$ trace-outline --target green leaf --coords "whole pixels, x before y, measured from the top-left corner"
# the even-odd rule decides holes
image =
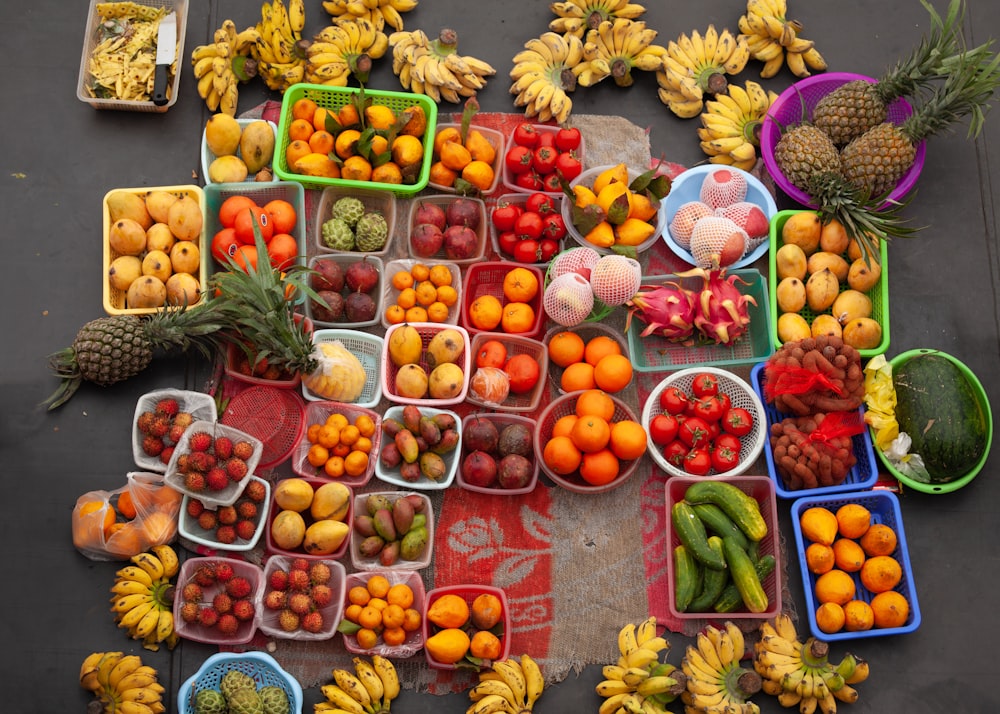
[[[595,203],[583,208],[574,205],[571,212],[572,223],[582,235],[586,235],[595,227],[606,219],[607,217],[603,209]]]
[[[635,246],[618,245],[617,243],[610,248],[616,254],[638,260],[638,252]]]
[[[619,225],[627,219],[630,207],[628,194],[623,192],[612,201],[607,210],[607,220],[614,225]]]

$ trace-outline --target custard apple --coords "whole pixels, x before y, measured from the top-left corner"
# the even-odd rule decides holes
[[[385,217],[379,212],[368,212],[359,220],[355,229],[356,246],[359,251],[369,252],[381,250],[385,245],[388,235],[388,227]]]
[[[262,700],[255,687],[241,688],[235,691],[232,696],[227,698],[229,710],[229,714],[264,714],[264,710]]]
[[[290,710],[290,705],[288,697],[284,690],[277,686],[266,686],[258,690],[263,706],[264,714],[289,714]]]
[[[354,249],[355,241],[354,233],[350,225],[344,220],[340,218],[332,218],[323,223],[321,231],[324,244],[328,247],[334,250],[345,251],[350,251]]]
[[[226,714],[228,707],[226,700],[220,691],[213,689],[203,689],[198,692],[195,697],[195,710],[196,714]]]
[[[250,676],[243,672],[234,669],[226,672],[220,680],[219,689],[228,702],[236,691],[243,689],[249,689],[256,692],[256,682]]]
[[[335,201],[331,209],[331,218],[338,218],[344,220],[350,228],[354,229],[359,221],[365,213],[365,205],[361,200],[355,197],[346,196]]]

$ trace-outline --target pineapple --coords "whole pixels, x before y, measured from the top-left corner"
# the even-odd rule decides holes
[[[926,0],[920,0],[930,15],[932,28],[929,36],[924,36],[908,57],[899,61],[874,84],[864,80],[855,80],[842,85],[822,98],[813,109],[812,120],[815,125],[829,135],[835,145],[840,147],[886,120],[888,106],[901,97],[912,97],[933,81],[949,75],[962,48],[961,31],[964,12],[961,0],[951,0],[944,21]]]
[[[955,69],[916,110],[900,125],[884,122],[874,127],[845,146],[841,152],[842,171],[847,181],[873,196],[880,196],[889,192],[913,164],[917,144],[931,136],[945,129],[965,116],[971,115],[969,138],[975,138],[981,129],[986,108],[1000,81],[1000,58],[988,52],[988,46],[984,45],[961,55]]]
[[[841,160],[839,152],[827,134],[811,124],[803,123],[782,132],[782,136],[774,147],[774,159],[787,179],[800,190],[808,193],[811,178],[814,174],[839,173],[841,169]]]

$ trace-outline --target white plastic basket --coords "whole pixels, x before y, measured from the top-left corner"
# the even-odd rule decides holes
[[[213,183],[209,178],[209,168],[213,162],[217,157],[211,150],[208,145],[206,139],[205,131],[203,128],[201,147],[201,156],[202,178],[206,184]],[[238,118],[237,121],[242,131],[250,124],[257,121],[265,121],[272,129],[275,139],[275,145],[277,145],[277,127],[275,123],[267,120],[263,120],[244,118]],[[256,183],[253,176],[248,176],[245,182],[251,184]],[[304,236],[297,236],[298,240],[303,240]],[[237,149],[236,155],[241,156],[239,149]],[[268,165],[270,167],[270,161]]]
[[[230,552],[245,552],[255,549],[263,533],[267,520],[268,505],[270,501],[270,486],[269,482],[256,476],[248,476],[246,480],[259,482],[263,484],[265,491],[264,499],[257,504],[258,511],[256,519],[256,528],[251,539],[238,538],[232,543],[223,543],[215,538],[214,533],[200,527],[197,518],[191,516],[188,511],[189,503],[194,497],[185,493],[179,515],[178,534],[181,544],[195,552],[201,552],[201,547],[211,551]]]
[[[376,477],[384,482],[400,488],[421,491],[443,490],[449,487],[455,479],[461,460],[461,442],[462,424],[461,417],[455,412],[443,409],[421,406],[421,414],[432,417],[439,414],[446,414],[452,416],[455,420],[459,438],[454,449],[447,453],[442,455],[447,471],[440,481],[434,481],[422,475],[417,481],[411,482],[402,478],[399,467],[389,468],[384,465],[381,459],[377,460],[375,470]],[[386,410],[384,420],[392,419],[402,421],[403,406],[393,406]]]
[[[314,331],[313,336],[313,343],[341,341],[346,349],[358,358],[366,372],[367,378],[361,394],[352,404],[367,408],[374,408],[382,399],[382,373],[381,362],[383,350],[383,338],[355,330],[325,329]],[[326,401],[326,398],[313,392],[303,382],[302,386],[303,396],[309,401]]]
[[[138,399],[133,422],[133,435],[132,444],[134,461],[142,470],[160,473],[164,473],[168,465],[158,457],[151,457],[142,450],[143,435],[138,429],[139,418],[145,411],[152,411],[160,400],[169,398],[176,399],[181,412],[190,413],[196,421],[217,421],[217,407],[213,397],[205,393],[192,391],[166,388],[144,394]]]
[[[187,429],[172,455],[164,477],[165,482],[177,491],[201,500],[208,507],[226,506],[235,503],[248,483],[248,477],[237,482],[231,481],[224,489],[217,491],[193,491],[186,486],[184,476],[178,470],[178,462],[181,455],[190,453],[189,441],[192,435],[204,430],[215,436],[227,436],[235,442],[240,441],[247,441],[253,446],[253,454],[247,461],[248,474],[253,474],[260,461],[264,446],[260,440],[237,429],[218,422],[202,421],[195,421]]]

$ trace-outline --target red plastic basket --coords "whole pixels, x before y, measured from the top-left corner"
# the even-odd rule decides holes
[[[303,477],[327,478],[322,469],[309,464],[307,456],[311,445],[306,436],[309,427],[314,424],[323,424],[331,414],[342,414],[352,423],[361,415],[368,415],[374,423],[376,429],[371,437],[372,444],[368,466],[363,475],[356,477],[345,475],[335,480],[353,488],[358,488],[368,483],[374,473],[376,460],[380,450],[382,434],[381,423],[381,416],[373,410],[350,404],[328,401],[311,401],[306,404],[302,430],[293,452],[291,464],[294,472]]]
[[[543,294],[544,274],[538,267],[527,265],[522,265],[499,261],[488,261],[474,264],[468,267],[466,271],[461,298],[462,304],[460,323],[472,335],[484,331],[472,325],[469,312],[472,304],[479,296],[488,295],[495,297],[505,306],[509,301],[504,294],[503,283],[507,273],[517,267],[521,267],[532,272],[537,277],[539,289],[534,298],[528,303],[534,312],[535,320],[531,328],[519,335],[536,339],[540,336],[545,324],[545,315],[543,307]]]
[[[317,554],[311,554],[305,551],[301,546],[295,550],[287,550],[278,546],[273,540],[271,528],[275,518],[281,510],[274,498],[276,487],[272,490],[267,515],[267,524],[265,534],[266,552],[270,555],[280,555],[295,558],[305,558],[311,560],[319,560],[324,559],[339,560],[348,550],[351,538],[350,532],[339,547],[333,553]],[[343,520],[344,523],[351,524],[353,520],[353,505],[354,499],[353,490],[348,485],[347,489],[352,492],[348,500],[348,511]],[[313,487],[314,491],[326,483],[330,483],[330,479],[310,478],[304,478]],[[302,514],[307,529],[314,522],[309,513],[308,508]]]
[[[503,412],[534,412],[538,407],[547,388],[547,375],[549,366],[547,346],[534,338],[495,332],[478,332],[473,337],[471,343],[471,355],[476,355],[483,344],[491,340],[496,340],[503,344],[507,350],[507,358],[523,354],[528,355],[539,364],[539,377],[534,387],[528,392],[521,394],[510,392],[506,399],[499,404],[483,400],[470,388],[467,398],[469,403]],[[473,366],[470,378],[470,383],[478,368]]]
[[[533,465],[532,475],[526,487],[513,489],[501,487],[499,484],[492,487],[477,486],[466,481],[460,468],[456,476],[457,482],[464,489],[475,492],[507,496],[519,495],[529,493],[536,487],[541,460],[535,452],[527,456]],[[524,425],[533,436],[537,427],[537,423],[534,419],[517,414],[495,413],[472,414],[466,419],[482,418],[491,421],[496,427],[499,433],[507,427],[516,424]],[[468,448],[462,447],[461,456],[463,460],[470,452]]]
[[[391,586],[402,584],[408,585],[413,593],[413,603],[411,607],[422,614],[424,609],[426,595],[424,583],[419,573],[412,570],[384,570],[348,574],[346,578],[345,592],[349,593],[354,586],[366,586],[369,579],[375,575],[380,575],[386,578]],[[369,656],[376,654],[384,657],[398,659],[410,657],[423,649],[424,638],[422,627],[406,633],[406,638],[402,644],[394,646],[386,644],[381,638],[374,647],[366,648],[359,645],[356,634],[343,634],[344,647],[349,653]],[[346,596],[342,598],[346,604]]]
[[[317,632],[308,631],[300,627],[290,631],[282,629],[279,623],[280,610],[269,609],[264,605],[266,594],[270,589],[269,585],[271,574],[279,569],[286,572],[291,569],[294,558],[276,555],[267,559],[263,569],[262,586],[258,592],[257,605],[259,621],[258,626],[261,632],[275,638],[311,641],[329,640],[334,637],[343,612],[346,589],[346,572],[343,564],[331,559],[321,559],[313,562],[326,564],[330,571],[330,579],[326,584],[330,587],[332,594],[330,601],[327,605],[315,609],[322,614],[323,628]]]
[[[383,394],[390,401],[401,404],[413,404],[427,406],[444,406],[458,404],[465,400],[467,395],[471,366],[471,347],[469,333],[461,326],[436,323],[403,323],[390,327],[386,332],[383,343],[382,365],[383,373]],[[399,395],[395,386],[396,375],[400,371],[390,357],[389,346],[393,333],[407,324],[416,329],[422,338],[424,351],[419,364],[429,374],[431,370],[427,360],[426,349],[433,337],[443,330],[455,330],[463,337],[465,346],[456,363],[461,368],[464,375],[463,385],[459,393],[454,397],[442,399],[426,398],[412,398]]]
[[[475,598],[482,594],[492,594],[500,600],[502,613],[500,621],[497,626],[501,633],[497,635],[501,643],[501,651],[496,661],[504,660],[509,656],[511,644],[511,614],[507,596],[502,589],[485,585],[473,584],[460,584],[432,589],[428,592],[422,614],[422,631],[424,643],[440,629],[428,620],[427,615],[435,601],[446,595],[456,595],[464,599],[471,609]],[[425,647],[424,651],[428,665],[433,669],[454,670],[459,668],[458,664],[441,662],[435,659]],[[471,661],[460,660],[462,666],[475,667]]]
[[[276,466],[288,458],[304,430],[303,413],[304,409],[303,400],[292,390],[269,387],[251,386],[241,391],[231,398],[220,420],[224,424],[234,427],[260,440],[264,446],[258,467],[266,469]]]
[[[234,558],[216,557],[192,557],[185,560],[182,564],[176,580],[178,593],[173,606],[175,629],[177,635],[187,640],[216,645],[236,645],[245,644],[251,640],[259,624],[259,608],[252,619],[240,622],[237,631],[231,635],[224,634],[215,627],[208,627],[196,621],[191,623],[185,621],[181,614],[185,599],[179,594],[191,580],[200,566],[213,565],[221,561],[230,565],[235,576],[247,577],[251,585],[251,593],[247,598],[252,602],[256,600],[257,594],[263,583],[263,574],[261,568],[251,563]],[[210,607],[213,599],[217,594],[224,591],[224,586],[221,582],[203,588],[201,607]]]
[[[413,200],[407,223],[407,255],[411,258],[418,258],[424,262],[448,262],[463,266],[472,264],[482,260],[485,254],[488,240],[488,220],[485,203],[482,199],[460,196],[452,194],[438,194],[436,195],[423,195]],[[443,248],[431,256],[418,256],[413,250],[409,236],[415,225],[414,218],[417,210],[421,204],[435,204],[446,210],[449,205],[460,199],[473,201],[479,209],[479,223],[475,230],[478,240],[473,255],[467,258],[455,258],[449,257]]]
[[[614,340],[619,346],[623,355],[629,356],[628,344],[620,331],[601,323],[593,322],[586,322],[575,326],[566,327],[558,325],[548,330],[542,338],[547,350],[550,342],[554,336],[562,332],[571,332],[580,336],[585,344],[591,339],[598,336],[605,336]],[[548,366],[548,372],[550,380],[559,393],[566,394],[561,385],[562,374],[566,370],[550,360]]]
[[[242,348],[233,343],[229,343],[226,348],[224,368],[226,376],[234,380],[247,384],[285,389],[297,389],[301,381],[301,373],[286,374],[280,379],[267,379],[247,374],[239,369],[239,363],[247,358]],[[313,323],[306,315],[295,313],[294,320],[298,323],[302,324],[308,334],[312,334],[314,327]]]

